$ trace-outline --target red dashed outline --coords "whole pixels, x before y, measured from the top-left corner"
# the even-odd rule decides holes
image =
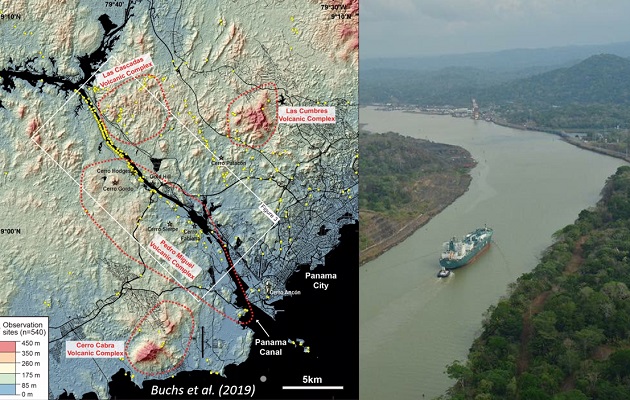
[[[188,353],[194,332],[195,320],[191,309],[183,304],[168,300],[161,300],[139,321],[126,342],[124,353],[131,367],[139,373],[149,376],[163,375],[176,369],[182,364]],[[164,130],[169,119],[171,112],[164,90],[161,83],[156,76],[149,74],[145,74],[132,78],[122,82],[109,91],[98,101],[97,106],[104,128],[111,137],[121,143],[131,145],[136,145],[144,143],[159,136]],[[138,142],[129,142],[121,139],[112,134],[107,127],[100,107],[102,101],[123,85],[144,76],[148,76],[156,80],[162,94],[167,111],[165,121],[157,133]],[[129,356],[128,352],[131,341],[144,321],[161,305],[166,302],[178,305],[186,309],[191,316],[193,326],[182,358],[172,367],[163,371],[153,372],[146,372],[136,367]],[[222,249],[229,266],[228,271],[234,268],[235,279],[246,301],[250,315],[246,321],[241,321],[228,315],[207,302],[204,298],[193,292],[171,277],[151,267],[128,253],[108,234],[106,229],[90,214],[84,203],[84,181],[86,171],[94,166],[117,161],[128,161],[121,158],[113,158],[92,163],[82,168],[79,184],[81,207],[89,218],[110,242],[126,257],[161,277],[184,290],[222,316],[239,325],[247,325],[254,320],[254,313],[241,279],[236,270],[230,256],[226,251],[227,245],[217,233],[217,239]],[[152,170],[139,164],[134,163],[135,166],[154,176],[167,186],[178,190],[191,199],[199,203],[204,210],[215,231],[219,231],[207,207],[197,197],[190,194],[178,186],[164,179]],[[277,129],[278,91],[275,83],[265,83],[242,94],[231,102],[228,106],[228,113],[231,105],[242,96],[269,85],[273,85],[276,96],[276,122],[274,130],[264,143],[255,147],[261,147],[269,141]],[[254,147],[246,145],[235,143],[229,135],[229,119],[228,122],[228,136],[234,144],[246,147]]]
[[[112,138],[121,143],[134,146],[142,144],[159,136],[164,130],[171,114],[171,110],[162,85],[159,79],[154,75],[146,73],[126,80],[115,86],[111,90],[104,94],[97,104],[97,109],[101,115],[101,119],[107,132]],[[137,80],[145,76],[152,78],[158,83],[160,91],[164,100],[164,105],[166,108],[166,114],[164,122],[159,130],[155,134],[137,142],[130,142],[119,138],[112,133],[107,127],[103,113],[101,110],[101,102],[111,95],[122,86],[133,81]]]
[[[155,305],[139,322],[134,329],[125,344],[124,353],[131,367],[137,372],[149,376],[163,375],[172,371],[179,367],[185,359],[188,353],[195,327],[195,321],[192,310],[188,307],[180,303],[169,300],[162,300]],[[180,360],[172,367],[166,370],[157,372],[147,372],[140,369],[133,363],[128,353],[129,348],[131,341],[144,322],[156,309],[164,303],[170,303],[181,307],[188,311],[192,320],[192,326],[186,347]]]
[[[85,173],[89,168],[106,163],[117,161],[127,161],[120,158],[114,158],[100,161],[90,164],[83,168],[79,182],[80,192],[80,204],[86,214],[96,226],[114,245],[123,255],[173,284],[178,286],[222,316],[240,325],[247,325],[253,321],[254,317],[254,313],[241,279],[235,268],[234,273],[238,285],[244,297],[247,304],[250,317],[245,321],[241,321],[228,315],[207,302],[204,298],[193,292],[172,278],[152,268],[138,259],[127,253],[107,232],[88,211],[84,203],[83,193]],[[162,178],[153,171],[148,168],[138,164],[134,164],[162,181],[165,185],[178,190],[193,200],[198,202],[203,208],[216,232],[218,232],[216,225],[208,209],[197,197],[190,194],[176,185]],[[128,356],[126,347],[125,353],[132,367],[140,373],[151,375],[162,375],[178,367],[182,361],[168,370],[156,373],[147,373],[140,370],[135,367]],[[233,263],[228,253],[224,251],[224,255],[229,265],[228,271],[234,268]],[[217,238],[222,248],[225,249],[227,245],[217,233]],[[129,343],[135,332],[134,330],[127,342]],[[159,303],[148,313],[150,314],[160,303]]]
[[[239,287],[245,298],[250,316],[247,321],[241,321],[226,314],[213,306],[201,297],[170,277],[154,269],[127,253],[107,232],[88,211],[84,203],[83,192],[85,173],[87,169],[99,165],[115,161],[122,161],[126,162],[126,160],[119,158],[114,158],[100,161],[90,164],[83,168],[79,182],[80,190],[80,204],[86,214],[99,229],[114,245],[123,255],[142,266],[145,267],[170,282],[175,284],[180,287],[221,315],[234,322],[241,325],[247,325],[253,320],[254,316],[252,306],[244,289],[240,277],[234,268],[234,273]],[[171,188],[178,190],[191,199],[199,203],[203,207],[216,233],[218,230],[209,210],[197,197],[190,194],[176,185],[162,178],[156,173],[148,168],[138,164],[133,164],[153,175]],[[229,265],[228,271],[234,267],[233,263],[228,253],[223,250],[223,253]],[[217,233],[217,238],[222,248],[224,249],[228,246]]]
[[[242,93],[231,101],[228,105],[226,113],[226,126],[227,136],[232,143],[232,144],[243,147],[248,147],[253,149],[262,147],[266,145],[271,139],[275,133],[277,129],[278,125],[278,110],[279,106],[278,95],[278,90],[277,85],[273,82],[268,82],[255,87],[247,91]],[[275,103],[276,107],[275,124],[272,132],[269,136],[262,144],[256,145],[251,145],[234,141],[230,134],[230,109],[232,105],[242,97],[257,90],[258,90],[263,88],[267,86],[273,86],[275,94]]]

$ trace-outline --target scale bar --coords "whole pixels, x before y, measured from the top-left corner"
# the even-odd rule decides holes
[[[283,391],[284,390],[343,390],[344,386],[282,386]]]

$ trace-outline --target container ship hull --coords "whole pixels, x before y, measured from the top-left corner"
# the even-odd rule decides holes
[[[453,239],[445,244],[445,250],[442,254],[439,261],[440,265],[449,270],[460,268],[476,260],[490,245],[493,232],[491,228],[480,228],[475,231],[465,236],[462,241],[456,241]]]

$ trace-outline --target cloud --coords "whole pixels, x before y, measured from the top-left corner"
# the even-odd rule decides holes
[[[626,20],[630,12],[630,0],[410,0],[361,0],[360,38],[362,55],[369,56],[440,54],[486,51],[523,47],[538,48],[574,44],[588,44],[630,40],[630,25]]]
[[[412,20],[419,16],[418,7],[419,0],[367,0],[361,2],[361,7],[360,11],[361,15],[361,20],[366,20],[371,22],[376,21],[389,21]]]
[[[480,21],[498,18],[507,18],[523,16],[525,14],[547,13],[551,10],[565,12],[590,3],[586,0],[556,0],[552,1],[546,0],[361,0],[361,19],[369,21],[411,21],[417,18],[426,17],[449,22],[456,21]],[[613,2],[619,0],[607,0]]]
[[[474,3],[478,1],[465,2],[455,5],[445,2],[431,0],[422,3],[421,10],[423,14],[435,19],[451,22],[458,21],[465,21],[474,20],[485,17],[486,15],[484,11],[478,9]]]
[[[449,21],[481,21],[499,18],[520,18],[524,16],[532,16],[550,14],[560,15],[589,7],[603,6],[603,3],[594,4],[588,0],[466,0],[405,0],[406,3],[413,3],[413,7],[418,13],[438,20]],[[622,0],[600,0],[609,4],[620,4]],[[393,3],[386,0],[365,0],[368,4],[374,2],[382,2]],[[406,13],[408,10],[400,10]]]

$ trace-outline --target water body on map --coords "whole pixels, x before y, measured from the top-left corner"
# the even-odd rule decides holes
[[[574,221],[581,210],[595,205],[605,181],[623,161],[576,148],[549,134],[514,130],[483,121],[397,112],[383,112],[364,107],[359,114],[361,123],[367,124],[366,129],[375,132],[395,131],[405,135],[465,147],[479,163],[472,171],[473,181],[466,193],[406,240],[359,269],[360,303],[360,399],[408,399],[433,398],[443,393],[453,383],[444,373],[446,365],[457,359],[464,360],[472,341],[479,333],[484,312],[507,292],[507,286],[523,273],[534,268],[542,251],[552,243],[551,234]],[[494,242],[485,254],[473,264],[457,271],[449,278],[440,281],[436,276],[441,245],[451,237],[465,234],[485,224],[494,229]]]

